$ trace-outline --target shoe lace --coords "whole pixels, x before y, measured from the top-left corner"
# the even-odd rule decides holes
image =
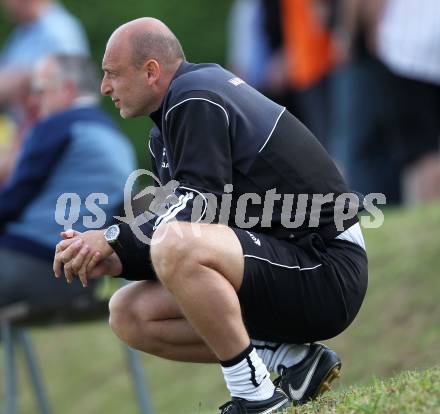
[[[230,412],[232,413],[231,409],[234,407],[238,408],[238,413],[241,414],[246,414],[246,412],[245,408],[242,403],[240,399],[235,399],[226,403],[219,407],[220,411],[220,414],[226,414]]]

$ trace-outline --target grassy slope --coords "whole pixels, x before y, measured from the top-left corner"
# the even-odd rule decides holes
[[[386,381],[375,380],[372,385],[360,387],[352,387],[339,393],[331,393],[313,402],[299,408],[291,410],[291,414],[350,414],[354,413],[377,414],[440,414],[440,367],[437,368],[421,372],[413,371],[407,371],[400,374],[396,377]]]
[[[404,211],[393,211],[386,213],[385,223],[380,229],[366,231],[366,239],[370,262],[370,274],[369,287],[366,300],[360,314],[351,327],[340,336],[329,342],[340,354],[346,367],[342,382],[348,384],[357,381],[369,380],[373,375],[380,377],[390,376],[399,371],[416,367],[426,368],[440,362],[440,275],[440,204],[419,209]]]
[[[390,376],[404,369],[425,368],[440,363],[440,276],[440,205],[434,205],[410,211],[387,211],[384,226],[379,229],[366,231],[366,238],[370,261],[370,285],[365,304],[354,324],[341,336],[329,342],[341,356],[345,367],[340,388],[358,382],[371,382],[372,377]],[[35,343],[56,413],[69,414],[136,413],[129,381],[126,373],[123,354],[117,341],[104,323],[80,326],[55,328],[33,331]],[[145,356],[144,361],[153,400],[157,413],[162,414],[202,413],[211,411],[227,398],[219,368],[215,366],[192,365],[168,362]],[[24,395],[22,400],[23,414],[36,412],[27,384],[22,384]],[[375,413],[368,409],[356,412]]]

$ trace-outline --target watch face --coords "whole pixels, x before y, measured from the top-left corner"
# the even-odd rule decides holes
[[[108,242],[113,242],[117,240],[120,231],[118,226],[117,225],[113,225],[108,228],[105,233],[105,237]]]

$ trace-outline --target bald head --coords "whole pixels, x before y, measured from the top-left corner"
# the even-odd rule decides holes
[[[149,115],[160,107],[175,74],[185,57],[179,42],[175,36],[165,24],[155,18],[140,18],[120,26],[110,37],[103,58],[102,67],[104,74],[101,86],[101,93],[106,96],[110,96],[115,104],[120,110],[120,114],[124,119],[138,116]]]
[[[114,43],[123,42],[131,48],[131,62],[135,67],[140,68],[144,63],[150,59],[155,59],[164,68],[171,68],[175,67],[186,59],[180,43],[174,34],[164,23],[157,19],[148,17],[144,17],[129,22],[119,27],[111,36],[108,43],[108,48]]]

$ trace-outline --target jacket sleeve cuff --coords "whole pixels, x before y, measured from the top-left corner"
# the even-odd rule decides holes
[[[120,276],[117,276],[130,280],[157,280],[150,258],[150,245],[138,240],[127,223],[119,223],[120,232],[117,243],[112,247],[115,252],[118,256],[122,264],[123,270]]]

